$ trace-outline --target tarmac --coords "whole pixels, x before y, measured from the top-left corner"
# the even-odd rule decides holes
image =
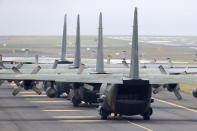
[[[11,93],[14,88],[5,82],[4,84],[0,86],[0,131],[122,131],[132,131],[182,131],[193,131],[197,129],[197,100],[193,98],[191,94],[187,94],[182,92],[183,100],[177,100],[173,93],[168,92],[165,90],[153,96],[155,100],[152,105],[153,109],[153,115],[151,116],[151,120],[147,121],[143,120],[141,116],[128,116],[116,117],[110,116],[108,120],[101,120],[96,106],[92,105],[87,105],[83,104],[78,107],[73,107],[71,102],[64,98],[48,98],[44,93],[40,96],[32,91],[21,91],[20,94],[14,97]]]

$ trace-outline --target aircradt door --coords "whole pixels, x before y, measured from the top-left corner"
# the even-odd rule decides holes
[[[140,80],[124,80],[122,84],[115,85],[117,86],[117,93],[115,107],[115,113],[125,115],[133,115],[142,114],[147,111],[150,107],[151,97],[151,87],[148,80],[142,80],[138,79]]]

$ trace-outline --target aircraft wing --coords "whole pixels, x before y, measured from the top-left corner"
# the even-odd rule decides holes
[[[6,74],[0,75],[0,80],[27,80],[44,81],[48,81],[65,82],[72,83],[76,82],[87,83],[104,83],[121,84],[123,83],[123,79],[129,79],[127,75],[123,74],[96,74],[92,73],[94,74],[11,74]],[[140,75],[140,78],[150,80],[150,84],[161,84],[180,83],[197,83],[197,75],[164,75],[158,74],[152,75],[143,74],[145,75]]]

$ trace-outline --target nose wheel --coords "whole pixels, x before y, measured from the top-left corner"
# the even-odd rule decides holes
[[[99,113],[101,117],[102,120],[107,120],[107,118],[110,113],[102,107],[100,105],[99,109]]]
[[[151,107],[147,110],[147,111],[142,114],[144,120],[150,120],[150,116],[152,115],[153,111]]]
[[[78,105],[82,102],[74,96],[72,98],[72,102],[74,107],[78,107]]]
[[[58,92],[57,91],[54,87],[51,87],[46,90],[46,95],[50,98],[56,98],[58,96]]]

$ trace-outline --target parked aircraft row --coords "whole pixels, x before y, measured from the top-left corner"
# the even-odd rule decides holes
[[[99,21],[99,26],[97,55],[96,64],[91,64],[96,66],[93,68],[85,68],[84,64],[81,63],[80,46],[80,26],[79,15],[77,22],[76,45],[75,58],[73,63],[64,58],[66,54],[62,53],[61,63],[66,63],[71,65],[69,66],[65,66],[65,69],[56,69],[58,61],[54,62],[54,66],[49,66],[54,69],[49,74],[49,69],[43,70],[43,74],[39,72],[41,68],[40,66],[36,66],[30,73],[29,69],[20,70],[20,66],[16,67],[12,67],[12,69],[15,73],[4,72],[0,76],[1,83],[6,80],[9,81],[14,81],[18,88],[14,89],[13,95],[16,95],[23,88],[27,90],[31,89],[35,91],[39,94],[41,93],[37,86],[37,81],[41,81],[44,83],[43,86],[46,92],[49,97],[54,97],[58,95],[57,90],[59,88],[68,89],[72,89],[69,93],[74,106],[77,106],[83,101],[90,103],[99,102],[99,112],[102,119],[107,119],[108,115],[112,113],[123,115],[142,115],[144,120],[149,120],[151,115],[153,111],[151,105],[153,101],[151,97],[152,93],[152,87],[157,88],[161,86],[166,87],[170,91],[174,91],[177,98],[182,99],[178,91],[179,87],[179,83],[197,83],[197,75],[185,75],[184,71],[178,74],[168,74],[163,67],[160,66],[160,73],[158,69],[151,69],[146,70],[139,68],[138,49],[138,31],[137,8],[135,8],[134,17],[133,28],[133,32],[131,53],[131,62],[130,66],[127,62],[117,66],[111,65],[110,64],[111,68],[105,68],[103,52],[103,36],[102,19],[102,15],[100,12]],[[66,52],[66,32],[64,28],[64,34],[65,36],[63,40],[62,52]],[[153,74],[153,70],[158,70],[157,73]],[[118,68],[118,66],[125,66],[122,68]],[[127,68],[124,64],[128,64]],[[63,27],[66,28],[66,23]],[[147,73],[148,70],[151,72]],[[197,92],[194,92],[195,95]]]

